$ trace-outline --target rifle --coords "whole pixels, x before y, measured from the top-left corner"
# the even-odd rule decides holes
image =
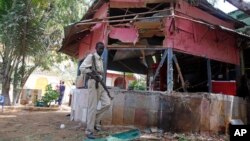
[[[92,73],[87,73],[87,75],[88,75],[98,83],[100,83],[104,89],[107,93],[107,94],[112,101],[113,97],[109,94],[111,93],[109,92],[107,87],[104,83],[99,76],[99,74],[95,71],[90,72]]]
[[[99,75],[96,70],[96,64],[94,55],[93,53],[92,60],[92,64],[93,66],[91,68],[92,72],[86,74],[88,75],[93,79],[96,81],[96,88],[98,88],[98,83],[100,83],[104,89],[107,93],[107,94],[112,101],[113,97],[111,96],[109,91],[108,90],[107,86],[106,85],[99,76]]]

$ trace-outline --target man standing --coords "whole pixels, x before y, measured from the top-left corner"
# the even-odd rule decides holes
[[[59,90],[59,94],[58,105],[61,106],[63,100],[65,89],[64,81],[60,81]]]
[[[94,130],[99,131],[101,130],[100,126],[100,122],[102,117],[106,111],[110,108],[110,105],[111,101],[107,93],[101,84],[99,83],[94,79],[90,77],[87,83],[88,85],[88,90],[89,94],[88,98],[88,102],[87,123],[87,127],[85,132],[88,138],[93,139],[95,138],[94,134]],[[83,62],[80,67],[81,73],[87,74],[92,72],[93,70],[97,72],[99,76],[97,77],[102,78],[104,72],[103,67],[103,61],[101,57],[102,54],[104,49],[104,45],[102,42],[98,42],[97,44],[96,42],[96,52],[87,56]],[[97,107],[99,100],[101,103],[101,109],[97,111]]]

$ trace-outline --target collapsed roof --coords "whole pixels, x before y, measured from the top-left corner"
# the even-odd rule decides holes
[[[137,0],[132,1],[128,0],[109,0],[110,5],[109,6],[109,17],[106,19],[98,19],[93,17],[97,10],[107,1],[103,0],[96,0],[89,9],[80,22],[65,27],[65,37],[63,43],[63,45],[59,51],[60,51],[71,56],[77,57],[79,52],[79,41],[88,34],[93,27],[98,23],[105,22],[109,22],[111,26],[115,21],[115,20],[119,20],[123,19],[128,20],[125,22],[132,22],[131,17],[132,16],[138,21],[141,17],[141,21],[137,22],[133,22],[135,26],[141,28],[141,29],[159,27],[161,23],[160,22],[148,23],[142,23],[146,20],[155,20],[149,17],[155,15],[157,16],[156,12],[153,11],[159,11],[165,9],[165,7],[169,7],[170,2],[175,2],[180,0],[143,0],[145,1]],[[214,8],[212,5],[205,0],[200,0],[197,2],[192,4],[196,7],[203,10],[212,15],[227,22],[233,23],[236,26],[233,28],[238,28],[244,26],[244,23],[240,22],[236,20],[219,10]],[[240,33],[234,31],[234,29],[226,28],[219,25],[214,25],[218,28],[241,35]],[[197,19],[197,22],[203,22],[210,26],[215,24],[210,24],[206,21],[204,21]],[[145,33],[144,36],[150,36],[151,33]],[[134,17],[139,13],[144,13],[138,16],[140,17]],[[115,19],[111,19],[116,16],[121,16]],[[165,10],[165,13],[170,11]],[[153,33],[156,34],[162,34],[160,33]],[[164,11],[161,12],[164,14]],[[81,26],[78,25],[81,24]]]

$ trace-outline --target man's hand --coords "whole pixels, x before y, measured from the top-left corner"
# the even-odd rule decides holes
[[[111,93],[108,93],[108,95],[111,101],[112,100],[115,98],[109,94]]]
[[[82,74],[91,73],[93,71],[89,68],[84,68],[86,69],[82,69],[81,72]]]
[[[102,75],[98,75],[99,79],[102,80],[103,80],[103,76]]]

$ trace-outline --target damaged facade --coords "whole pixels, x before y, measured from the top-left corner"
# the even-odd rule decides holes
[[[198,91],[213,92],[212,80],[235,80],[240,74],[239,68],[240,62],[240,49],[236,45],[237,34],[230,31],[244,25],[239,22],[219,11],[215,11],[212,6],[205,2],[200,2],[197,6],[191,5],[185,1],[148,0],[142,1],[136,0],[132,1],[122,0],[111,0],[108,2],[100,1],[96,1],[85,16],[83,20],[68,27],[63,46],[60,51],[72,56],[76,57],[80,60],[84,58],[87,54],[94,51],[96,41],[103,41],[107,47],[104,55],[106,69],[143,74],[147,74],[147,78],[148,89],[166,91],[176,90],[181,91],[185,90],[190,91]],[[235,90],[231,94],[235,94]]]
[[[250,39],[247,35],[237,33],[234,29],[244,26],[244,23],[238,21],[222,12],[215,9],[205,0],[201,0],[196,3],[190,3],[184,0],[111,0],[107,1],[101,0],[96,0],[80,22],[76,23],[65,28],[65,38],[62,47],[60,51],[71,56],[73,56],[81,60],[85,58],[87,54],[95,50],[95,44],[99,41],[105,42],[106,48],[103,55],[105,70],[112,70],[143,74],[147,75],[147,90],[160,91],[171,93],[172,91],[187,92],[206,92],[223,93],[229,95],[236,95],[236,83],[241,74],[240,69],[240,59],[242,48],[238,46],[237,41],[238,38]]]

